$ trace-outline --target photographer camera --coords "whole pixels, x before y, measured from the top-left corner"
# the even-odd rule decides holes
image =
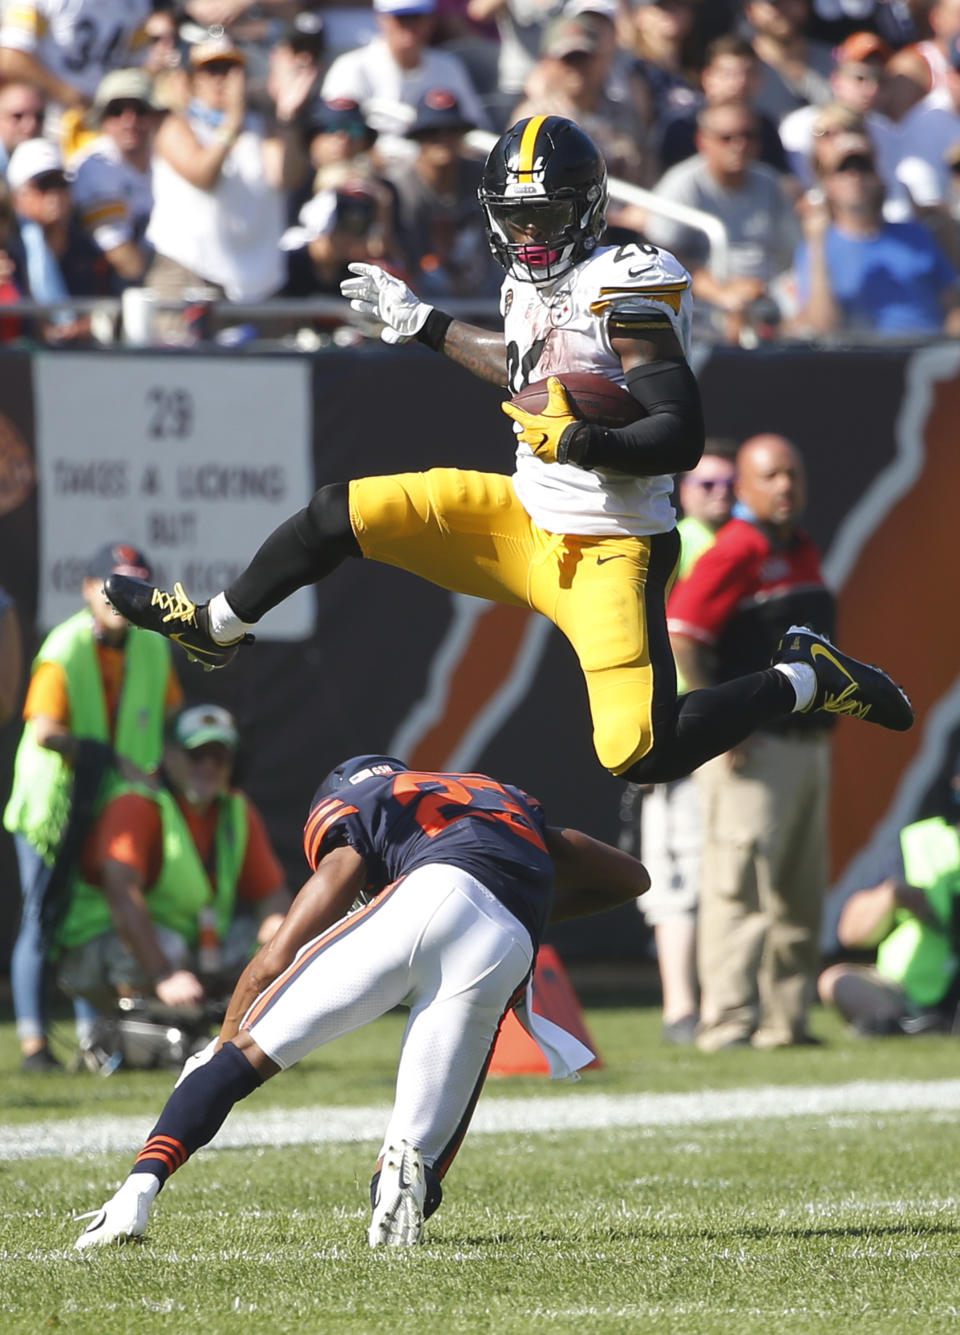
[[[256,944],[270,940],[289,904],[284,875],[259,814],[246,795],[230,786],[239,737],[233,716],[215,704],[187,707],[174,720],[168,732],[159,788],[132,785],[107,804],[86,842],[81,873],[71,887],[69,907],[57,935],[59,983],[68,993],[84,998],[105,1011],[113,1011],[119,998],[144,998],[168,1008],[186,1008],[185,1020],[209,999],[229,993]],[[102,1051],[113,1053],[117,1016],[111,1015],[86,1047],[90,1066],[102,1068]],[[179,1047],[163,1064],[178,1065],[183,1056]],[[164,1033],[170,1024],[168,1015],[157,1022]],[[245,905],[253,914],[238,912]]]

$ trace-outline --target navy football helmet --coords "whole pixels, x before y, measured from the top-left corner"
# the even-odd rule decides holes
[[[366,778],[407,771],[409,767],[406,763],[394,757],[373,754],[355,756],[343,762],[328,773],[316,791],[311,802],[311,812],[320,801],[336,793],[345,786],[349,786],[353,782],[361,782]]]
[[[553,282],[594,251],[605,226],[607,199],[607,177],[604,159],[593,141],[572,120],[556,115],[539,115],[520,120],[500,137],[486,160],[478,196],[485,215],[487,240],[494,256],[510,277],[540,285]]]

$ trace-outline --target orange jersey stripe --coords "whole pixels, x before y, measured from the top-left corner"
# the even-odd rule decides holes
[[[329,798],[323,801],[311,812],[304,829],[304,847],[306,851],[311,840],[312,832],[324,816],[339,805],[339,799]]]
[[[315,870],[319,860],[318,855],[324,838],[332,825],[344,816],[356,813],[357,807],[341,803],[338,808],[327,815],[314,830],[311,837],[309,846],[306,850],[309,865]]]

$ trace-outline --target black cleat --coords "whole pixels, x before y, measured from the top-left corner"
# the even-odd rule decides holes
[[[175,583],[172,593],[157,588],[146,581],[125,575],[111,574],[104,581],[104,593],[115,610],[136,626],[165,636],[181,646],[192,660],[201,663],[207,671],[225,666],[233,659],[241,645],[253,641],[253,636],[246,635],[228,644],[220,644],[210,635],[207,604],[196,605],[190,599],[180,583]]]
[[[913,708],[905,692],[880,668],[866,664],[842,652],[827,639],[805,626],[792,626],[785,633],[773,658],[774,663],[805,663],[813,667],[817,678],[817,691],[809,710],[820,710],[833,715],[847,715],[896,731],[905,731],[912,727],[914,720]]]

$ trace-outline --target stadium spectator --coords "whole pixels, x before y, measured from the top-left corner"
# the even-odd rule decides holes
[[[640,0],[633,9],[634,37],[633,50],[636,57],[633,67],[633,76],[645,87],[650,122],[659,128],[670,116],[696,105],[696,88],[688,68],[687,45],[694,26],[695,8],[694,0]]]
[[[948,51],[942,82],[932,93],[914,106],[904,117],[899,127],[899,160],[897,166],[897,177],[907,188],[915,204],[922,209],[942,206],[947,198],[950,170],[946,155],[960,140],[960,38],[955,38]]]
[[[446,88],[456,96],[465,115],[476,126],[487,127],[487,116],[464,65],[455,55],[429,47],[435,19],[436,0],[374,0],[380,34],[362,47],[342,54],[333,62],[324,79],[321,92],[326,101],[346,97],[360,104],[369,123],[379,134],[378,148],[388,157],[411,155],[405,133],[414,119],[418,99],[431,88]]]
[[[23,299],[27,292],[26,265],[16,214],[13,207],[11,193],[5,179],[0,178],[0,307],[14,304]],[[8,342],[20,337],[24,328],[24,321],[18,316],[0,316],[0,342]]]
[[[705,235],[682,225],[651,216],[645,228],[649,240],[674,251],[692,273],[694,297],[713,308],[714,322],[728,340],[735,341],[753,320],[770,320],[777,310],[770,295],[771,282],[790,267],[799,234],[796,220],[780,179],[773,170],[755,161],[759,140],[758,122],[746,103],[727,103],[707,106],[698,115],[697,156],[674,167],[662,177],[655,188],[656,195],[712,213],[723,221],[729,238],[729,272],[723,276],[712,270]]]
[[[151,154],[157,119],[150,76],[139,69],[113,71],[99,84],[90,118],[100,131],[99,135],[72,160],[73,190],[79,219],[106,257],[121,283],[137,282],[143,276],[150,255],[143,240],[152,209]]]
[[[316,1048],[400,1005],[411,1008],[397,1073],[395,1102],[371,1186],[370,1246],[420,1243],[424,1221],[441,1203],[444,1179],[467,1129],[503,1017],[511,1007],[544,1050],[554,1076],[568,1075],[593,1057],[586,1046],[533,1011],[528,983],[537,947],[548,918],[575,917],[622,903],[648,888],[647,872],[636,860],[577,831],[549,828],[540,805],[520,790],[482,776],[418,773],[389,756],[361,756],[342,763],[320,784],[308,822],[304,843],[313,873],[271,943],[252,961],[237,985],[218,1039],[189,1061],[129,1177],[76,1241],[78,1251],[142,1236],[154,1199],[171,1172],[214,1135],[236,1102]],[[342,921],[357,900],[365,904],[344,929]]]
[[[955,269],[930,231],[920,222],[890,223],[883,216],[884,189],[877,170],[871,142],[864,134],[850,133],[834,137],[820,167],[821,200],[808,194],[799,204],[804,240],[797,252],[796,277],[799,308],[791,324],[797,332],[819,334],[852,331],[897,335],[960,329],[960,296]]]
[[[755,105],[759,113],[768,116],[777,125],[792,111],[809,103],[822,104],[832,100],[829,79],[833,64],[831,48],[823,43],[809,40],[806,35],[809,12],[808,0],[745,0],[744,13],[752,31],[752,44],[761,65],[761,81],[755,97]]]
[[[824,1005],[833,1005],[861,1036],[924,1032],[933,1028],[956,1030],[954,1026],[960,995],[960,958],[958,954],[957,924],[960,905],[960,765],[955,759],[949,792],[949,804],[942,814],[910,824],[900,832],[899,849],[876,886],[855,892],[844,904],[838,924],[839,945],[850,950],[876,949],[875,965],[840,963],[827,968],[820,976],[817,989]]]
[[[21,0],[4,6],[0,31],[0,82],[25,82],[41,90],[50,100],[45,130],[49,137],[59,141],[67,156],[75,145],[71,138],[79,126],[78,110],[89,106],[104,75],[113,69],[136,64],[143,53],[146,37],[144,25],[153,8],[152,0],[74,0],[66,6],[61,0]],[[75,112],[71,117],[62,115],[68,108]]]
[[[133,628],[108,605],[101,591],[104,578],[112,572],[148,572],[149,566],[140,551],[117,542],[98,550],[90,561],[82,588],[84,608],[50,632],[35,658],[23,713],[25,724],[15,763],[12,793],[4,815],[4,827],[13,834],[19,864],[23,902],[21,923],[12,958],[12,990],[24,1070],[44,1070],[57,1065],[47,1043],[46,954],[67,881],[100,797],[121,778],[134,779],[155,770],[161,758],[164,715],[178,708],[183,696],[172,666],[169,647]],[[87,1006],[76,1012],[81,1041],[88,1038],[95,1014]]]
[[[108,262],[75,217],[73,195],[59,149],[47,139],[34,138],[16,147],[6,172],[18,221],[30,298],[39,303],[63,304],[59,312],[45,319],[42,336],[50,343],[80,342],[90,336],[90,317],[77,315],[65,304],[68,296],[97,296],[109,293],[110,269]]]
[[[349,179],[368,179],[379,175],[379,165],[374,150],[377,135],[368,124],[358,104],[350,99],[337,99],[331,102],[318,101],[308,109],[303,126],[307,150],[314,177],[305,193],[308,198],[321,190],[335,188]]]
[[[143,69],[152,77],[155,102],[166,109],[182,111],[188,106],[190,98],[190,82],[187,70],[188,56],[187,47],[180,37],[176,16],[172,10],[160,9],[151,14],[145,25],[146,48]]]
[[[878,172],[884,185],[884,216],[890,221],[901,221],[913,217],[917,211],[909,191],[897,176],[899,141],[897,127],[887,118],[878,113],[866,118],[838,101],[815,109],[812,125],[811,152],[804,168],[797,167],[804,173],[799,178],[808,189],[818,192],[821,175],[832,167],[835,160],[834,143],[837,138],[852,134],[867,137],[872,145]]]
[[[931,35],[918,42],[909,49],[921,58],[926,66],[926,93],[939,92],[945,87],[950,66],[950,52],[956,40],[960,35],[960,0],[934,0],[924,16]]]
[[[266,90],[272,108],[283,104],[290,81],[300,81],[303,92],[297,98],[301,106],[308,105],[317,95],[325,67],[326,48],[322,18],[318,14],[302,13],[288,25],[282,37],[269,51]]]
[[[425,93],[418,103],[417,116],[407,135],[417,143],[417,155],[412,161],[395,164],[385,175],[396,193],[398,239],[412,286],[427,298],[497,296],[503,274],[492,258],[476,203],[483,165],[463,155],[463,137],[472,128],[454,94],[442,88]]]
[[[284,283],[285,268],[279,244],[284,222],[282,189],[296,186],[302,161],[296,117],[309,88],[306,79],[287,88],[288,98],[276,110],[285,133],[267,139],[260,118],[247,111],[245,57],[229,39],[220,35],[195,45],[191,50],[192,100],[186,112],[168,114],[156,135],[153,172],[154,208],[145,238],[156,252],[147,275],[147,284],[166,298],[178,298],[193,288],[204,287],[233,301],[259,301],[277,292]],[[169,333],[179,326],[179,319],[165,322]]]
[[[663,126],[658,155],[660,166],[664,171],[696,154],[697,115],[703,106],[745,101],[756,111],[753,101],[759,82],[759,63],[750,43],[741,35],[730,33],[717,38],[708,46],[701,76],[702,95],[690,106],[671,116]],[[775,124],[767,116],[756,114],[760,135],[758,160],[781,173],[787,170],[787,158]]]
[[[394,194],[379,178],[346,178],[336,187],[320,191],[301,208],[297,223],[284,233],[280,246],[291,256],[286,293],[292,296],[319,295],[338,295],[340,282],[349,275],[348,265],[353,262],[376,262],[397,271],[401,269],[394,220]]]
[[[510,115],[512,124],[530,115],[547,114],[563,115],[575,121],[594,141],[604,155],[610,175],[639,184],[651,184],[654,176],[652,157],[643,150],[648,138],[646,124],[637,106],[629,100],[615,100],[606,92],[609,64],[600,27],[609,21],[592,13],[556,19],[545,31],[540,59],[532,69],[526,84],[526,96]]]
[[[44,133],[45,100],[40,90],[27,83],[13,82],[0,87],[0,173],[5,173],[11,153],[21,143],[28,139],[39,137]]]
[[[886,62],[893,52],[874,32],[856,32],[834,51],[835,66],[830,76],[832,99],[826,106],[841,106],[862,122],[874,143],[879,157],[889,159],[889,175],[893,175],[897,153],[894,147],[894,126],[877,108]],[[781,121],[780,135],[790,163],[790,170],[806,189],[815,183],[812,161],[816,128],[823,124],[817,120],[826,108],[807,104],[792,112]]]
[[[469,0],[466,11],[471,21],[484,23],[494,20],[499,34],[496,101],[502,103],[502,114],[494,117],[499,122],[505,120],[523,92],[529,75],[540,56],[544,33],[550,23],[566,7],[555,0]]]
[[[257,944],[270,941],[290,903],[284,875],[257,809],[246,795],[230,785],[240,736],[232,715],[216,705],[198,704],[183,709],[168,726],[159,785],[121,790],[105,805],[87,839],[56,939],[58,980],[65,991],[106,1012],[124,995],[154,995],[167,1006],[188,1006],[232,988]],[[204,950],[212,953],[200,960],[201,930]]]
[[[928,91],[928,76],[926,64],[915,48],[903,48],[892,55],[886,64],[878,107],[894,124],[899,124],[913,107],[925,97]]]
[[[818,955],[818,935],[826,868],[830,713],[798,713],[764,726],[737,748],[708,762],[697,773],[704,822],[698,931],[698,969],[701,992],[699,1047],[708,1052],[749,1043],[764,1049],[810,1042],[807,1023]],[[668,600],[668,625],[677,663],[691,690],[730,679],[768,661],[770,650],[792,624],[805,623],[828,635],[833,628],[833,598],[823,583],[817,547],[798,525],[806,498],[803,463],[796,449],[783,437],[767,434],[746,440],[737,454],[737,513]]]
[[[695,1042],[699,1007],[696,961],[696,923],[703,828],[696,779],[693,775],[642,791],[639,815],[639,851],[651,877],[651,889],[637,901],[647,925],[653,929],[662,994],[662,1039],[669,1044],[684,1045]],[[698,466],[678,479],[678,490],[683,516],[677,525],[682,544],[677,576],[679,582],[689,575],[700,555],[714,544],[718,533],[731,517],[735,479],[733,443],[708,439]],[[678,671],[678,693],[685,694],[689,685]]]

